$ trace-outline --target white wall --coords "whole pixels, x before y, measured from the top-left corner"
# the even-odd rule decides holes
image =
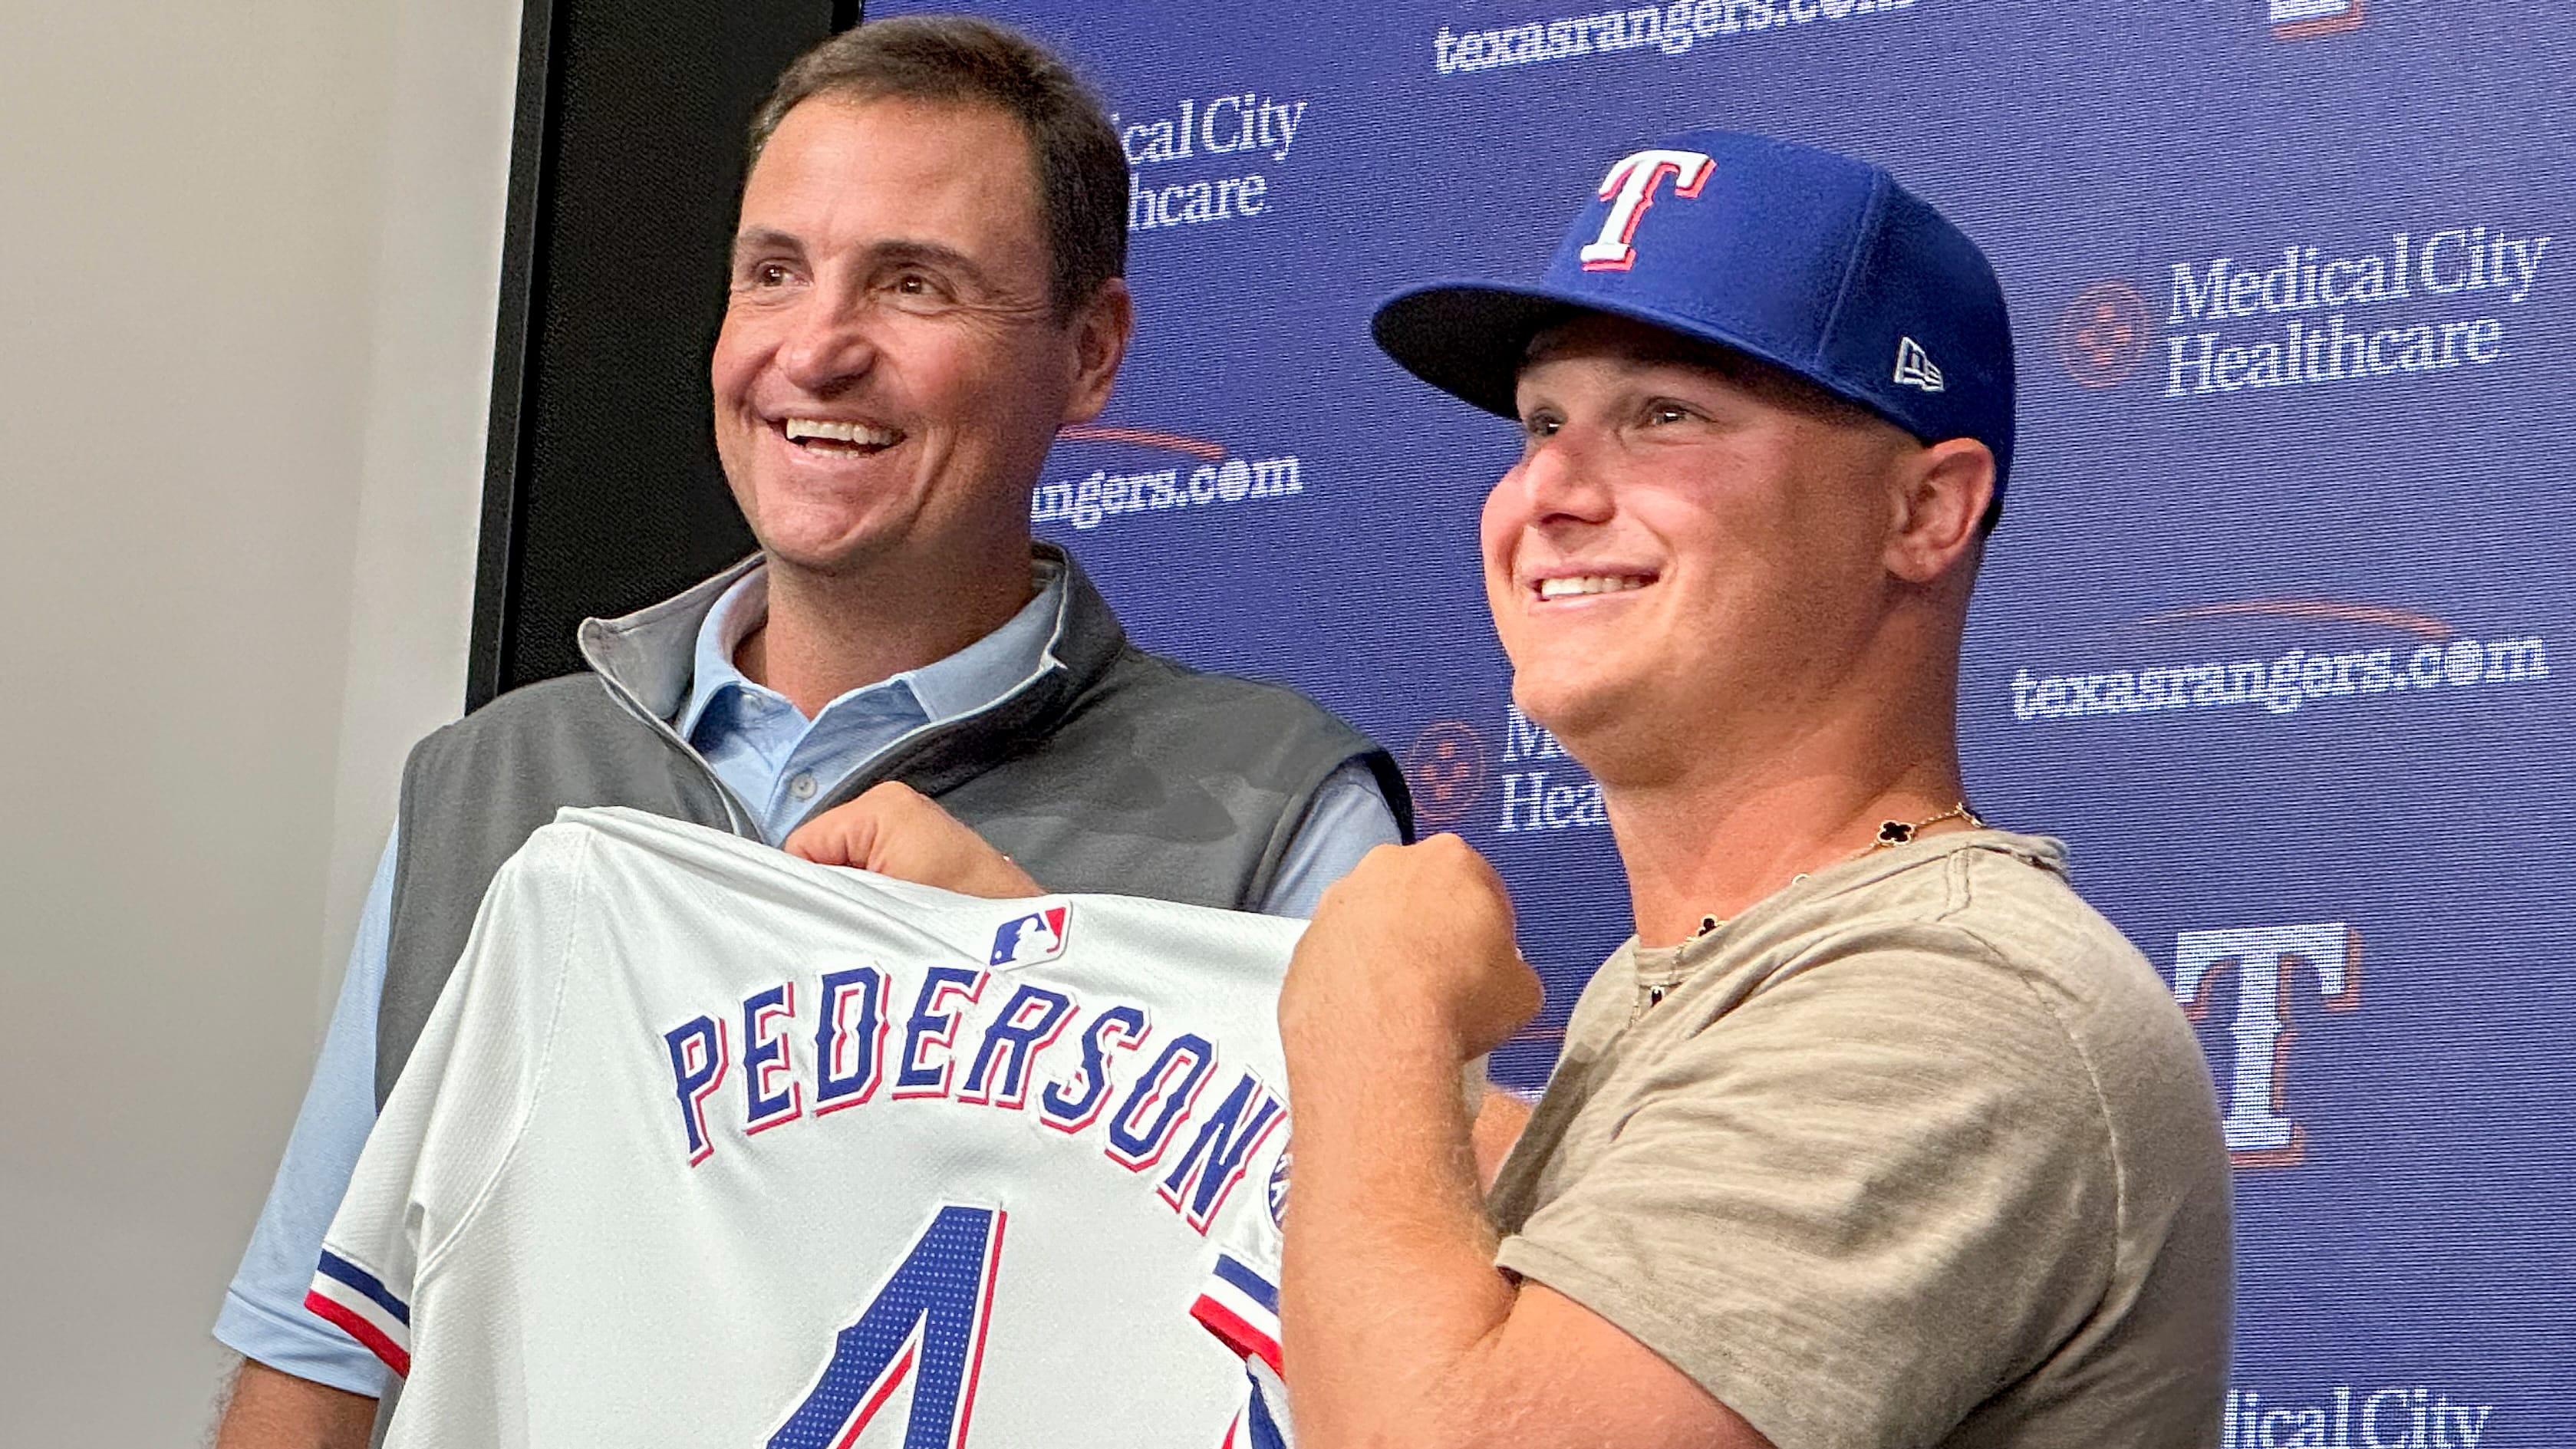
[[[519,0],[87,1],[0,9],[0,774],[0,1206],[0,1443],[180,1445],[197,1440],[227,1360],[206,1335],[300,1095],[409,740],[454,713],[461,691],[515,63]]]

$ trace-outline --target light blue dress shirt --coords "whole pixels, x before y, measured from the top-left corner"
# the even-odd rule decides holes
[[[696,639],[693,687],[674,725],[750,810],[770,843],[782,842],[821,791],[912,731],[982,709],[1043,668],[1062,577],[1045,573],[1039,595],[999,629],[948,658],[841,695],[808,720],[785,697],[745,678],[732,662],[736,649],[767,617],[766,571],[753,571],[727,590],[707,617]],[[371,1352],[301,1307],[322,1242],[373,1122],[376,1024],[389,936],[396,845],[389,839],[368,893],[334,1013],[275,1181],[214,1327],[217,1339],[245,1356],[292,1375],[360,1394],[381,1396],[385,1371]],[[1393,814],[1366,768],[1347,764],[1324,784],[1260,909],[1269,914],[1306,917],[1327,887],[1372,847],[1399,839]]]

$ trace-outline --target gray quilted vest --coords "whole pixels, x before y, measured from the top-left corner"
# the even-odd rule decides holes
[[[1066,572],[1058,616],[1042,669],[984,711],[907,735],[815,798],[817,812],[887,780],[902,780],[936,799],[1053,891],[1119,893],[1245,910],[1265,896],[1323,781],[1347,761],[1369,767],[1410,839],[1409,801],[1401,773],[1383,750],[1299,693],[1190,669],[1134,648],[1096,587],[1058,549],[1038,546]],[[562,806],[625,805],[759,839],[749,813],[669,724],[688,696],[697,629],[723,591],[757,561],[748,561],[674,599],[621,619],[586,621],[579,644],[593,672],[522,687],[423,740],[404,769],[387,970],[377,1027],[377,1101],[389,1093],[464,945],[487,885],[502,863]]]

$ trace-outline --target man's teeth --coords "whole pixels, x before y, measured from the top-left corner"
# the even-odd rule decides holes
[[[1627,575],[1597,575],[1549,578],[1538,581],[1538,593],[1543,600],[1626,591],[1644,588],[1650,581],[1647,577]]]
[[[810,439],[823,440],[875,447],[890,447],[902,436],[897,430],[875,427],[861,423],[814,419],[790,418],[784,424],[785,435],[790,442]]]

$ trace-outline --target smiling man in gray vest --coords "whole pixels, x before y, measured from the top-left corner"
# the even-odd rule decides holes
[[[665,604],[581,630],[589,674],[519,690],[420,744],[405,770],[399,828],[379,870],[325,1049],[272,1193],[215,1332],[246,1357],[217,1442],[274,1449],[364,1443],[383,1379],[370,1353],[300,1309],[321,1239],[372,1121],[457,956],[492,871],[561,806],[622,803],[776,843],[811,813],[853,799],[892,826],[867,864],[905,875],[954,878],[937,853],[981,859],[995,846],[1051,890],[1125,893],[1299,915],[1362,853],[1401,834],[1402,778],[1377,747],[1297,694],[1187,670],[1136,650],[1071,558],[1030,538],[1030,497],[1055,430],[1101,410],[1127,346],[1133,311],[1124,281],[1127,163],[1097,103],[1059,62],[1022,38],[979,21],[927,18],[871,24],[825,43],[789,69],[758,116],[731,266],[731,300],[711,366],[719,456],[763,554]]]

